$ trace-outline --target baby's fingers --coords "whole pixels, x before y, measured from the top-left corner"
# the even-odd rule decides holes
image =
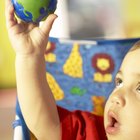
[[[17,24],[17,21],[14,15],[14,8],[11,2],[11,0],[6,0],[5,7],[5,12],[6,20],[6,24],[7,28],[10,28],[16,24]]]
[[[48,36],[51,29],[54,21],[57,17],[58,16],[54,14],[50,14],[52,15],[49,15],[40,28],[41,28],[42,32],[46,35]]]

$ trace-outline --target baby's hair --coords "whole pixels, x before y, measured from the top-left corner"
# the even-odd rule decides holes
[[[140,49],[140,41],[137,41],[132,47],[129,51],[129,52],[133,51],[137,49]]]

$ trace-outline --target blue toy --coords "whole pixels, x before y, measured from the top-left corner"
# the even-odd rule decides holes
[[[17,16],[18,17],[22,20],[26,22],[29,22],[38,23],[46,18],[49,14],[54,13],[55,9],[56,11],[57,0],[12,0],[12,2],[14,6],[15,12]]]

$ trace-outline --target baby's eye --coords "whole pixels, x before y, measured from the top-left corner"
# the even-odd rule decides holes
[[[140,85],[138,85],[138,87],[136,89],[137,92],[140,93]]]
[[[121,78],[116,78],[115,81],[116,87],[122,87],[123,86],[123,82]]]

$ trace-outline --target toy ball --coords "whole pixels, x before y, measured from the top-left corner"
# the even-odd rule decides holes
[[[26,22],[29,22],[38,23],[46,18],[49,14],[54,13],[55,9],[56,11],[57,0],[12,0],[13,5],[15,10],[15,14],[22,20]]]

